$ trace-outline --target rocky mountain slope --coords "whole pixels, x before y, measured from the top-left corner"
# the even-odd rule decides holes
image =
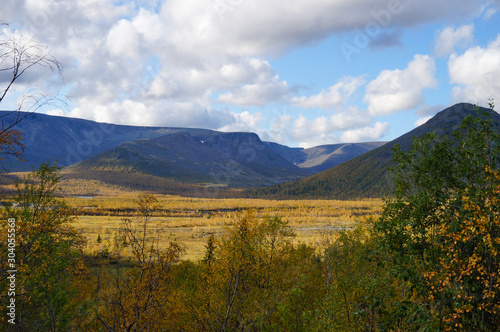
[[[387,142],[366,142],[364,143],[345,143],[325,145],[305,149],[299,148],[291,148],[274,143],[266,143],[274,150],[282,155],[287,160],[300,167],[308,170],[315,174],[340,164],[357,156],[384,145]]]

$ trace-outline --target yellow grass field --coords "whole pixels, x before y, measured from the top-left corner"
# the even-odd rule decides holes
[[[331,200],[273,200],[251,199],[214,199],[188,198],[176,196],[157,196],[160,206],[150,221],[151,236],[157,236],[161,247],[166,245],[171,241],[177,241],[185,247],[184,259],[198,259],[203,256],[206,242],[210,233],[220,234],[243,213],[250,210],[258,217],[279,216],[287,220],[297,236],[295,241],[314,244],[319,241],[323,235],[345,228],[350,228],[360,223],[366,223],[369,217],[377,217],[381,213],[382,200],[341,201]],[[75,214],[80,215],[74,225],[77,229],[81,229],[88,241],[86,252],[91,253],[106,250],[113,251],[120,225],[125,217],[135,220],[136,216],[134,201],[136,196],[131,194],[117,197],[75,198],[67,198],[69,205],[75,208]]]
[[[328,200],[284,200],[195,198],[166,195],[155,195],[160,206],[150,221],[151,236],[158,236],[160,247],[167,246],[170,241],[177,241],[185,247],[184,259],[198,259],[203,256],[207,239],[211,233],[220,234],[243,213],[250,210],[258,217],[279,216],[288,221],[295,233],[297,242],[317,244],[323,236],[344,228],[351,228],[358,224],[367,222],[371,216],[376,218],[381,212],[383,201],[379,199],[352,201]],[[102,251],[113,251],[120,226],[124,218],[135,220],[137,215],[135,201],[141,192],[110,185],[98,181],[63,179],[60,184],[62,189],[59,193],[74,210],[74,214],[78,217],[73,226],[80,230],[87,239],[86,252],[92,254]],[[12,192],[16,189],[12,183],[2,184],[3,190]],[[10,173],[12,177],[20,178],[27,173]]]

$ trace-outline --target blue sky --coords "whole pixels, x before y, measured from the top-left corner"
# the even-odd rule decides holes
[[[0,14],[0,20],[11,23],[1,31],[4,36],[31,35],[32,41],[45,45],[64,66],[64,80],[53,78],[51,72],[40,68],[27,75],[11,94],[9,101],[14,107],[22,90],[31,85],[48,94],[57,91],[65,96],[66,106],[44,108],[45,113],[120,124],[163,126],[198,127],[227,131],[253,131],[263,139],[289,145],[306,147],[323,144],[380,140],[391,140],[421,124],[437,112],[457,102],[470,102],[487,106],[488,99],[500,97],[500,1],[468,0],[280,0],[165,0],[125,1],[99,0],[7,0]],[[0,82],[5,82],[8,77],[1,73]]]

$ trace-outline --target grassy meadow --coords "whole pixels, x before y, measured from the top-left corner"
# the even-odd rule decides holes
[[[160,247],[167,247],[172,240],[179,243],[185,248],[183,259],[196,260],[203,256],[207,239],[212,232],[216,235],[223,233],[242,214],[249,212],[258,217],[278,216],[288,221],[296,235],[295,241],[310,244],[317,244],[324,236],[333,234],[340,229],[351,228],[360,223],[366,223],[370,217],[377,217],[382,209],[383,201],[379,199],[345,201],[335,200],[278,200],[231,198],[199,198],[168,195],[155,195],[159,202],[159,209],[155,211],[151,221],[151,236],[158,236]],[[95,254],[105,251],[112,252],[116,245],[116,238],[124,218],[134,219],[137,214],[135,201],[142,192],[128,189],[94,180],[86,180],[67,178],[63,174],[59,194],[73,209],[76,220],[72,226],[81,231],[87,240],[86,254]],[[7,192],[14,192],[16,186],[10,181],[3,184],[2,189]],[[21,178],[28,173],[10,173],[9,178]],[[121,255],[128,255],[126,251]]]
[[[242,214],[251,213],[258,217],[279,216],[288,221],[296,235],[295,241],[312,244],[317,243],[323,236],[344,228],[351,228],[360,223],[365,223],[372,216],[376,216],[381,212],[382,200],[341,201],[331,200],[272,200],[250,199],[213,199],[193,198],[165,195],[167,196],[157,196],[160,206],[150,221],[151,229],[151,236],[158,236],[160,247],[167,246],[171,240],[180,243],[185,249],[184,259],[197,260],[203,256],[208,237],[211,233],[220,234]],[[117,233],[124,218],[135,219],[135,194],[124,194],[116,197],[71,197],[66,199],[78,217],[77,221],[73,224],[75,228],[80,229],[88,240],[86,250],[91,253],[107,250],[112,251],[115,246]]]
[[[167,247],[172,240],[179,243],[185,248],[183,259],[196,260],[202,258],[207,240],[211,233],[220,234],[243,213],[251,212],[257,217],[278,216],[288,221],[296,235],[295,241],[310,244],[316,244],[326,235],[330,235],[340,229],[351,228],[360,223],[366,223],[370,217],[377,217],[382,210],[383,200],[377,199],[351,201],[329,200],[276,200],[233,198],[198,198],[167,195],[155,195],[159,202],[159,207],[151,221],[151,236],[157,236],[161,247]],[[104,251],[113,251],[120,226],[124,218],[134,219],[137,214],[135,201],[142,192],[128,189],[94,180],[84,180],[62,176],[59,195],[63,197],[77,217],[72,226],[81,231],[87,240],[86,254],[94,254]],[[10,180],[2,186],[3,191],[12,192],[16,189]],[[28,173],[10,173],[9,178],[21,178]],[[126,251],[121,255],[128,255]]]

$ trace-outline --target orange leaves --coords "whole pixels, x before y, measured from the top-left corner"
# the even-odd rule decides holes
[[[9,155],[13,156],[19,160],[22,160],[21,156],[24,148],[23,144],[21,143],[22,135],[20,131],[12,129],[5,131],[0,131],[0,161],[6,159],[1,156]]]
[[[399,278],[410,281],[413,287],[419,291],[428,307],[432,308],[428,313],[435,321],[440,330],[451,330],[459,328],[464,330],[497,329],[500,323],[500,318],[496,314],[500,301],[500,172],[500,135],[495,124],[487,115],[478,114],[466,118],[459,129],[450,136],[427,135],[416,139],[409,151],[405,153],[397,148],[395,161],[400,164],[394,169],[397,188],[395,199],[387,203],[380,221],[375,227],[381,233],[380,242],[394,257]]]
[[[20,291],[15,301],[19,304],[19,315],[23,317],[21,330],[55,330],[54,326],[59,326],[63,329],[62,321],[68,321],[65,317],[71,313],[74,304],[70,299],[76,290],[72,285],[73,270],[78,269],[83,272],[84,268],[80,259],[78,250],[83,240],[77,232],[66,223],[73,220],[63,202],[54,196],[58,180],[57,167],[44,163],[39,170],[33,172],[26,176],[23,182],[16,184],[17,194],[15,200],[19,204],[15,207],[7,207],[5,211],[8,218],[15,218],[17,227],[16,246],[17,289]],[[5,241],[0,238],[1,244]]]
[[[437,298],[450,297],[454,307],[452,312],[444,306],[442,310],[443,320],[447,326],[460,326],[461,322],[467,321],[471,315],[482,313],[482,318],[486,314],[493,318],[500,310],[500,279],[498,271],[500,240],[500,214],[498,210],[498,206],[492,203],[497,201],[497,190],[483,196],[484,201],[473,200],[467,195],[462,196],[464,215],[463,219],[456,221],[458,228],[447,225],[439,228],[438,233],[441,239],[438,245],[439,250],[445,254],[446,259],[438,259],[438,271],[423,273],[427,284],[431,290],[429,300],[434,302]],[[498,180],[498,171],[493,171],[487,166],[486,171],[488,175]]]

